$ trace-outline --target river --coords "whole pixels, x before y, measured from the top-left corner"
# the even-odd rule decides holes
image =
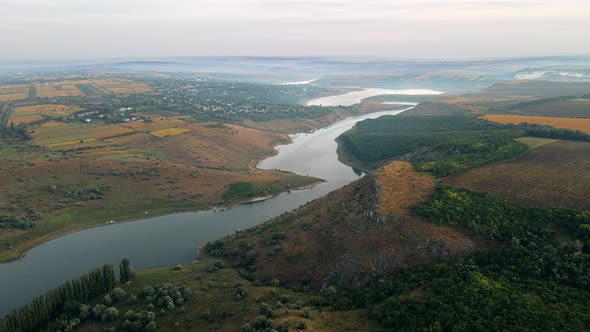
[[[318,198],[359,178],[362,174],[338,161],[336,137],[353,127],[356,122],[385,115],[395,115],[412,107],[402,110],[377,112],[362,116],[350,117],[314,132],[292,135],[292,144],[277,146],[278,154],[259,163],[258,167],[262,169],[281,169],[324,179],[324,182],[310,188],[284,193],[264,201],[239,205],[224,210],[180,213],[88,229],[63,236],[35,247],[29,251],[23,259],[0,265],[0,317],[4,316],[10,309],[29,302],[34,297],[90,270],[108,263],[117,266],[122,258],[128,257],[135,269],[191,263],[196,259],[196,248],[207,242],[263,222]]]
[[[427,89],[394,89],[372,88],[367,89],[361,89],[357,91],[353,91],[343,94],[324,97],[319,98],[308,101],[306,105],[311,106],[351,106],[359,103],[364,99],[375,96],[384,95],[439,95],[445,92]],[[408,103],[401,102],[402,105],[407,105]],[[389,102],[391,105],[393,102]]]

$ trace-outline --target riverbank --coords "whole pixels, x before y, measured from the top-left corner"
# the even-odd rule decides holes
[[[286,183],[263,197],[234,199],[224,204],[207,205],[201,206],[189,201],[152,201],[147,204],[139,204],[135,206],[130,206],[125,210],[118,213],[116,217],[105,215],[99,211],[94,214],[88,214],[83,211],[73,211],[58,215],[46,221],[52,229],[61,224],[65,224],[65,226],[41,236],[30,238],[30,240],[13,247],[10,252],[0,252],[0,264],[5,264],[22,259],[31,249],[49,241],[74,233],[98,227],[103,227],[145,219],[146,217],[152,218],[176,213],[191,212],[196,212],[225,209],[240,205],[269,199],[279,194],[293,190],[305,189],[322,182],[322,179],[297,175],[290,172],[274,171],[276,173],[284,173]],[[46,225],[40,225],[36,231],[42,234]],[[71,220],[81,220],[82,222],[73,222],[67,223]]]
[[[120,224],[133,222],[148,218],[154,218],[177,213],[194,213],[206,211],[218,211],[245,204],[260,202],[273,198],[282,193],[294,190],[302,190],[307,189],[322,182],[322,180],[308,177],[311,182],[303,184],[299,186],[286,188],[271,195],[249,199],[241,199],[227,205],[206,206],[198,209],[194,209],[189,206],[185,209],[181,206],[172,203],[156,210],[150,206],[146,206],[138,211],[134,211],[128,216],[122,215],[119,220],[102,222],[103,218],[87,218],[90,223],[95,222],[89,226],[77,227],[73,229],[63,230],[56,233],[37,238],[21,248],[14,248],[18,252],[18,256],[13,256],[7,259],[5,256],[0,255],[0,264],[8,264],[23,259],[30,250],[42,244],[59,238],[67,235],[95,228],[111,226],[115,224]]]

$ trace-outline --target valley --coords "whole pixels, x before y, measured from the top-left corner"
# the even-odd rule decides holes
[[[300,84],[279,87],[228,83],[231,96],[212,101],[223,82],[140,78],[136,82],[150,82],[148,90],[129,97],[105,94],[111,101],[107,110],[100,101],[64,99],[55,104],[27,99],[28,106],[10,103],[4,109],[5,118],[21,121],[4,128],[10,143],[2,147],[3,195],[11,201],[3,209],[20,218],[0,234],[7,253],[29,252],[22,259],[0,266],[3,285],[19,285],[18,280],[34,271],[46,278],[1,291],[20,305],[103,262],[109,266],[129,257],[137,273],[131,284],[114,282],[106,295],[118,301],[79,298],[92,309],[120,313],[114,318],[80,316],[82,306],[63,312],[50,328],[72,324],[82,331],[127,328],[138,321],[164,331],[193,330],[262,331],[266,329],[327,331],[387,329],[497,330],[527,327],[576,330],[590,322],[585,312],[587,293],[585,279],[590,267],[586,250],[589,201],[585,201],[588,134],[563,124],[566,118],[528,115],[538,105],[576,101],[577,108],[565,107],[570,117],[583,114],[584,85],[559,83],[567,92],[580,93],[574,98],[541,99],[551,86],[527,82],[503,83],[471,94],[411,96],[409,90],[378,90],[385,95],[354,97],[354,92]],[[174,286],[192,295],[165,305],[145,294]],[[313,96],[330,99],[330,107],[304,106]],[[269,93],[278,93],[277,100],[295,104],[285,113],[285,104],[270,104]],[[194,97],[178,93],[207,89],[196,107]],[[487,121],[504,117],[525,117],[539,121]],[[501,313],[498,320],[488,321],[486,308]],[[20,314],[12,312],[4,322],[17,321]],[[169,85],[180,89],[171,93],[161,88]],[[502,99],[506,86],[517,87]],[[505,310],[517,302],[518,313]],[[68,234],[60,235],[96,225],[106,225]],[[16,203],[35,197],[27,206]],[[51,257],[68,257],[61,263]],[[136,320],[146,314],[150,321]]]
[[[590,1],[372,0],[75,1],[0,0],[0,223],[0,332],[470,332],[509,331],[590,332],[590,42]]]

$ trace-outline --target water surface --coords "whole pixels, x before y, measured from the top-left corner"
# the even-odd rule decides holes
[[[344,94],[319,98],[308,101],[306,105],[311,106],[351,106],[359,103],[364,99],[375,96],[384,95],[438,95],[445,92],[426,89],[398,89],[400,90],[393,89],[371,88],[369,89],[363,89],[359,91],[354,91]]]

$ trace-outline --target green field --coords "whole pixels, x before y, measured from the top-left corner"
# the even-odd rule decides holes
[[[524,144],[532,148],[541,146],[558,141],[557,139],[551,139],[535,137],[522,137],[515,139],[515,140]]]
[[[76,87],[83,93],[88,96],[99,96],[105,94],[105,92],[94,85],[92,84],[76,84]]]

